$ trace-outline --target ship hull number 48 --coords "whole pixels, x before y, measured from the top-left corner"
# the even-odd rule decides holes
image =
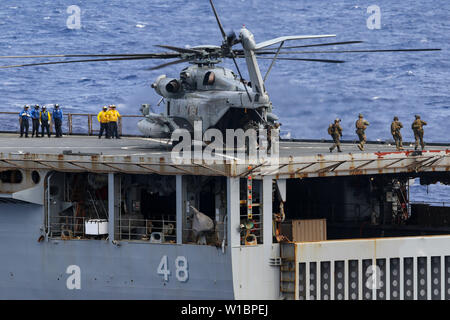
[[[175,260],[174,264],[175,266],[175,275],[177,280],[181,282],[187,282],[189,278],[188,263],[186,257],[182,256],[178,256]],[[170,270],[169,261],[167,255],[163,255],[157,269],[157,274],[162,275],[164,279],[164,281],[168,282],[171,275],[172,274]]]

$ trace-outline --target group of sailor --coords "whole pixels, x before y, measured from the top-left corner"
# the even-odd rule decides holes
[[[59,138],[62,137],[62,125],[63,113],[59,105],[55,104],[52,111],[48,111],[45,104],[40,111],[40,106],[36,104],[30,112],[30,105],[25,105],[19,114],[20,132],[20,137],[24,136],[28,138],[29,127],[31,121],[32,127],[32,137],[44,137],[45,130],[49,138],[51,137],[51,129],[50,131],[52,120],[55,128],[55,137]],[[100,139],[104,132],[107,139],[113,138],[120,139],[118,132],[118,120],[121,116],[117,110],[115,105],[103,106],[102,112],[101,110],[97,117],[100,124],[100,132],[98,137]],[[41,128],[41,133],[39,133],[39,128]]]
[[[120,139],[118,132],[118,120],[121,116],[117,110],[115,105],[111,105],[107,106],[103,106],[102,110],[98,113],[97,118],[100,125],[100,129],[98,138],[100,139],[105,132],[105,138],[108,139],[113,138]]]
[[[32,137],[43,137],[45,130],[49,138],[51,137],[51,133],[50,128],[52,119],[54,121],[55,131],[55,137],[59,138],[62,137],[62,129],[61,131],[63,113],[58,104],[54,104],[52,112],[48,111],[45,105],[42,107],[42,111],[40,111],[40,107],[37,103],[30,112],[30,105],[24,105],[23,110],[19,113],[20,133],[20,137],[24,137],[28,138],[29,125],[31,119],[32,125]],[[41,127],[41,134],[39,134],[39,127]]]
[[[422,150],[424,150],[425,146],[423,138],[424,133],[423,126],[428,124],[425,121],[421,120],[420,115],[415,115],[415,120],[412,124],[411,127],[414,133],[415,141],[415,150],[417,150],[420,144]],[[328,134],[330,134],[333,139],[334,144],[328,149],[332,152],[337,147],[338,152],[342,152],[340,144],[340,139],[342,135],[342,128],[340,124],[341,119],[337,118],[334,123],[329,125],[328,130]],[[364,150],[364,146],[367,140],[366,139],[365,131],[370,122],[366,121],[361,113],[358,118],[355,124],[356,129],[356,133],[359,139],[358,148],[362,151]],[[400,130],[404,127],[396,115],[391,124],[391,133],[395,142],[397,151],[403,150],[402,136]]]

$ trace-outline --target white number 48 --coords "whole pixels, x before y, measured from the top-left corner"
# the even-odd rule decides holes
[[[175,260],[175,265],[176,269],[175,273],[177,280],[181,282],[185,282],[187,281],[189,277],[188,272],[188,262],[185,256],[178,256]],[[161,259],[157,269],[157,274],[165,276],[164,277],[164,281],[169,281],[169,277],[171,273],[168,266],[168,260],[167,255],[164,255]]]

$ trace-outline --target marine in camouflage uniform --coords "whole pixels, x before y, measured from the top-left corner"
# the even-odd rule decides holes
[[[340,125],[340,120],[338,117],[334,122],[333,124],[330,124],[329,131],[328,131],[331,136],[332,136],[334,143],[329,149],[331,153],[337,146],[337,148],[338,152],[342,152],[341,148],[340,147],[340,138],[342,135],[342,128]]]
[[[395,116],[393,121],[391,124],[391,133],[395,142],[397,150],[401,150],[403,149],[402,140],[402,136],[400,131],[403,127],[402,123],[399,120],[397,116]]]
[[[423,127],[423,126],[428,124],[427,123],[421,119],[419,115],[415,115],[415,120],[412,124],[412,129],[414,133],[415,141],[415,150],[417,150],[420,142],[420,144],[423,151],[425,147],[425,145],[423,139],[424,132]]]
[[[362,114],[359,114],[359,118],[356,122],[355,124],[356,128],[356,132],[358,136],[359,140],[358,148],[362,151],[364,150],[364,144],[365,144],[367,140],[366,141],[365,129],[369,126],[369,122],[368,121],[364,119]]]

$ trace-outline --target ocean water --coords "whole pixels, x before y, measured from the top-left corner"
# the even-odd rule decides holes
[[[267,81],[266,87],[282,124],[282,135],[298,138],[327,138],[327,125],[337,117],[342,118],[343,139],[355,139],[354,122],[361,111],[371,124],[366,133],[369,140],[390,139],[390,122],[396,114],[404,124],[403,135],[405,141],[413,141],[410,125],[418,112],[428,124],[425,128],[425,140],[431,142],[450,142],[449,128],[450,118],[450,0],[430,1],[406,0],[397,2],[382,0],[359,1],[255,0],[216,0],[215,4],[226,31],[233,30],[238,33],[243,24],[254,34],[257,43],[283,35],[337,34],[337,38],[291,42],[287,45],[297,45],[327,42],[361,40],[365,43],[341,46],[321,47],[325,50],[422,48],[441,48],[443,51],[427,52],[310,54],[301,57],[346,60],[345,64],[332,64],[296,61],[277,61]],[[87,1],[58,0],[36,1],[27,0],[17,1],[3,0],[0,10],[0,55],[21,55],[85,53],[143,53],[164,51],[154,45],[163,44],[185,47],[206,44],[221,45],[221,36],[207,0],[162,0],[140,1],[133,0]],[[162,70],[150,71],[145,70],[162,62],[142,59],[138,61],[99,62],[11,69],[0,69],[0,111],[19,111],[24,104],[42,104],[59,103],[65,112],[97,112],[102,105],[115,103],[123,114],[139,114],[139,106],[143,103],[156,104],[160,97],[149,86],[161,73],[176,78],[184,65],[171,66]],[[74,30],[67,27],[69,5],[79,5],[81,29]],[[366,9],[373,4],[380,8],[380,29],[368,29],[367,24],[370,14]],[[0,60],[0,65],[23,63],[32,60]],[[260,60],[263,75],[270,64],[269,60]],[[239,64],[245,78],[247,74],[244,61],[240,59]],[[234,69],[232,61],[225,60],[222,65]]]

